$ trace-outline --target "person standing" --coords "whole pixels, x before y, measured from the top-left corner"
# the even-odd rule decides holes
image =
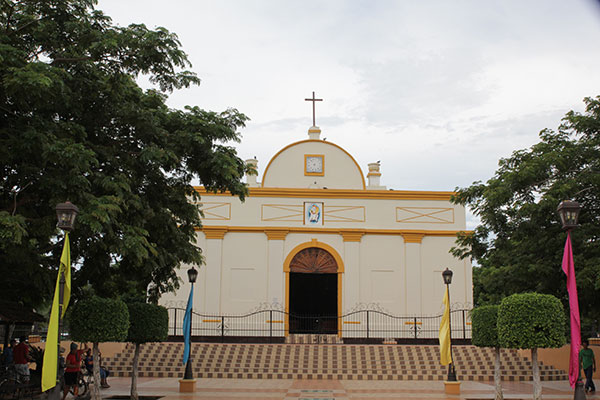
[[[5,367],[13,364],[14,360],[13,359],[13,351],[17,344],[17,343],[16,339],[11,339],[9,346],[4,350],[2,364]]]
[[[593,374],[596,370],[596,366],[594,354],[593,350],[589,348],[589,340],[585,339],[582,342],[582,348],[579,353],[580,367],[584,372],[586,378],[585,387],[585,391],[593,393],[595,392],[595,386],[592,379]]]
[[[30,377],[29,364],[30,360],[29,351],[29,345],[25,342],[27,342],[27,336],[21,337],[18,345],[14,347],[13,352],[13,358],[15,369],[17,373],[17,378],[19,381],[28,382]]]
[[[78,395],[78,377],[80,370],[82,360],[82,356],[86,349],[78,350],[78,346],[76,342],[72,342],[70,346],[70,351],[66,357],[66,361],[64,377],[65,384],[63,390],[63,395],[62,400],[65,400],[68,394],[70,387],[73,387],[73,393],[76,399]]]

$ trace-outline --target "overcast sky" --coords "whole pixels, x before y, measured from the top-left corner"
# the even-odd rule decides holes
[[[403,1],[371,0],[322,1],[252,0],[100,0],[98,6],[118,24],[144,23],[151,28],[162,26],[177,34],[193,65],[192,69],[203,80],[200,86],[172,93],[167,104],[176,109],[190,104],[218,112],[233,106],[251,118],[237,147],[240,158],[258,157],[260,175],[274,153],[291,142],[306,139],[312,120],[311,103],[303,101],[313,93],[325,100],[317,104],[317,124],[322,130],[322,136],[350,151],[366,174],[367,163],[381,160],[382,184],[398,190],[449,190],[470,185],[473,181],[490,179],[499,159],[537,142],[540,129],[557,127],[567,110],[583,110],[583,97],[600,95],[600,2],[592,0]]]

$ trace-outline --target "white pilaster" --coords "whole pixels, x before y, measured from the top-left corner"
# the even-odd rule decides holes
[[[206,236],[206,246],[204,253],[206,264],[206,277],[205,286],[204,305],[203,309],[206,314],[218,315],[222,314],[221,305],[222,272],[223,268],[222,262],[223,240],[225,234],[225,230],[209,230],[205,227],[203,230]]]
[[[422,315],[422,284],[421,267],[422,263],[421,254],[421,242],[423,235],[419,234],[403,234],[405,245],[405,268],[406,274],[404,282],[405,294],[405,309],[404,313],[407,315],[415,314],[416,315]]]
[[[343,282],[342,286],[343,290],[342,304],[342,312],[345,313],[361,302],[360,289],[360,244],[361,236],[353,236],[342,233],[344,237],[344,263],[345,271],[343,275]]]
[[[267,250],[268,254],[267,258],[268,262],[267,283],[267,297],[266,301],[270,304],[276,303],[284,305],[285,301],[284,284],[285,274],[283,273],[284,251],[284,241],[288,231],[278,230],[267,230],[266,232],[268,240],[267,243]]]

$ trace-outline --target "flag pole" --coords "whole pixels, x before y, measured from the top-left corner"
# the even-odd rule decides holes
[[[578,226],[578,217],[581,210],[581,206],[577,201],[565,200],[560,203],[557,209],[559,215],[562,223],[562,227],[567,233],[562,262],[562,269],[567,278],[567,289],[569,301],[570,327],[571,342],[570,345],[569,370],[569,382],[574,391],[574,400],[585,399],[585,394],[582,380],[580,374],[579,352],[581,344],[581,335],[580,316],[572,247],[570,235],[571,231]]]

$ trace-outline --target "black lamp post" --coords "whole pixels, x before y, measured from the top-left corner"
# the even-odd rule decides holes
[[[189,380],[193,379],[192,364],[192,351],[191,347],[192,337],[192,326],[193,304],[190,310],[190,326],[189,330],[190,344],[190,353],[187,361],[185,370],[184,379]],[[187,272],[189,280],[191,284],[191,291],[193,292],[194,288],[194,284],[196,281],[198,275],[198,271],[192,266]]]
[[[55,209],[57,214],[57,226],[64,231],[70,232],[74,229],[74,225],[76,217],[79,211],[77,206],[68,201],[67,202],[58,204]]]
[[[557,209],[557,211],[560,217],[563,229],[569,233],[578,226],[578,217],[581,210],[581,206],[577,201],[565,200],[560,203]],[[586,398],[584,388],[583,382],[581,378],[580,370],[578,367],[578,377],[574,391],[574,400],[581,400]]]
[[[575,201],[565,200],[560,203],[557,209],[559,215],[562,223],[562,228],[567,231],[569,231],[577,227],[578,218],[581,208],[580,204]]]
[[[76,217],[79,211],[75,205],[68,201],[67,202],[58,204],[55,208],[57,215],[57,226],[68,234],[73,230]],[[63,268],[59,268],[59,309],[58,322],[59,320],[57,343],[57,382],[60,382],[60,349],[62,330],[62,317],[64,302],[64,289],[66,281]],[[57,384],[52,394],[52,398],[59,399],[61,396],[61,387]],[[69,240],[66,236],[64,240]]]
[[[452,352],[451,327],[451,314],[449,309],[448,315],[449,321],[448,319],[450,338],[450,350],[451,362],[449,365],[447,381],[451,382],[455,382],[457,381],[453,357]],[[453,272],[447,268],[442,272],[442,275],[444,282],[447,286],[448,296],[448,306],[450,309],[450,297],[449,286],[452,281]]]

